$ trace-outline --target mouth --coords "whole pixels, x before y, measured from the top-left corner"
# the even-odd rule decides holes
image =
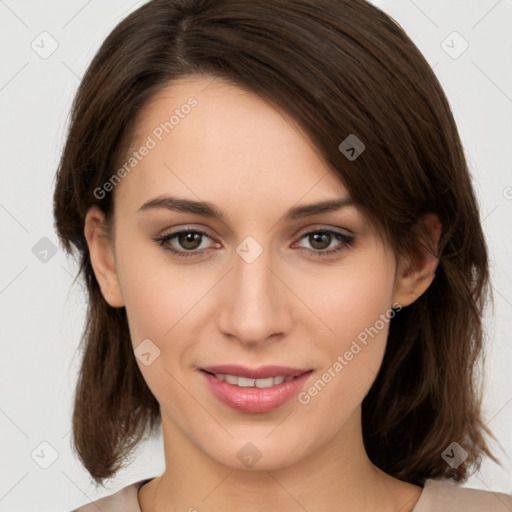
[[[304,387],[314,373],[312,369],[308,370],[279,367],[266,367],[254,370],[241,367],[225,366],[202,368],[200,372],[203,376],[210,391],[224,404],[240,412],[251,413],[260,413],[272,411],[290,400]]]

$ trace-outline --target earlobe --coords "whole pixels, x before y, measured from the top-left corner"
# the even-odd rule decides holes
[[[417,226],[418,234],[418,240],[414,247],[406,257],[401,258],[398,264],[394,293],[394,302],[397,302],[404,307],[412,303],[426,291],[434,279],[436,270],[439,262],[438,250],[442,227],[441,221],[437,215],[433,213],[427,213],[420,221]]]
[[[107,303],[113,307],[120,307],[124,306],[124,301],[121,292],[118,279],[114,255],[113,245],[107,234],[104,221],[104,213],[100,210],[98,206],[94,205],[87,211],[84,228],[84,234],[88,245],[91,262],[94,272],[102,293]]]

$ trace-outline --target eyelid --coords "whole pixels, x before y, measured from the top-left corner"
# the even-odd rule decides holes
[[[346,231],[350,236],[355,235],[355,232],[345,227],[326,224],[315,224],[309,227],[305,228],[298,229],[293,236],[302,236],[311,232],[324,231],[336,231],[342,234]]]
[[[176,228],[169,228],[169,230],[165,230],[160,234],[156,236],[160,238],[171,236],[179,234],[183,232],[194,232],[198,233],[202,235],[207,235],[210,239],[215,240],[217,239],[217,236],[211,231],[207,228],[203,227],[196,227],[188,225],[184,225]]]

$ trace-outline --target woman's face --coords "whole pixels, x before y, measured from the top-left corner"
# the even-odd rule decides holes
[[[396,261],[390,248],[380,239],[354,204],[310,215],[301,207],[351,198],[308,141],[286,117],[258,97],[217,79],[210,83],[193,79],[172,84],[142,112],[133,149],[137,162],[115,187],[115,234],[113,240],[115,274],[120,289],[105,295],[111,306],[125,305],[132,341],[140,370],[161,407],[164,436],[187,442],[222,464],[243,469],[257,459],[256,467],[264,469],[284,467],[306,457],[330,442],[341,439],[344,427],[359,422],[360,405],[376,377],[383,358],[395,294]],[[291,373],[310,371],[297,381],[279,383],[281,379],[257,381],[235,379],[244,369],[228,369],[230,383],[207,374],[204,369],[220,365],[240,365],[251,371],[272,365],[287,367]],[[206,203],[220,215],[200,214],[207,209],[197,207],[195,212],[171,207],[176,200]],[[286,369],[270,369],[271,377],[285,376]],[[166,201],[151,204],[152,199],[168,197]]]

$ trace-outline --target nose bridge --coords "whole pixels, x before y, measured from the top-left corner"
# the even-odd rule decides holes
[[[252,237],[247,237],[236,248],[236,252],[233,256],[233,269],[228,280],[223,309],[220,316],[222,319],[221,328],[225,334],[233,335],[245,344],[257,343],[286,329],[284,322],[286,307],[286,299],[282,285],[271,270],[274,265],[274,260],[271,249],[262,246]]]

